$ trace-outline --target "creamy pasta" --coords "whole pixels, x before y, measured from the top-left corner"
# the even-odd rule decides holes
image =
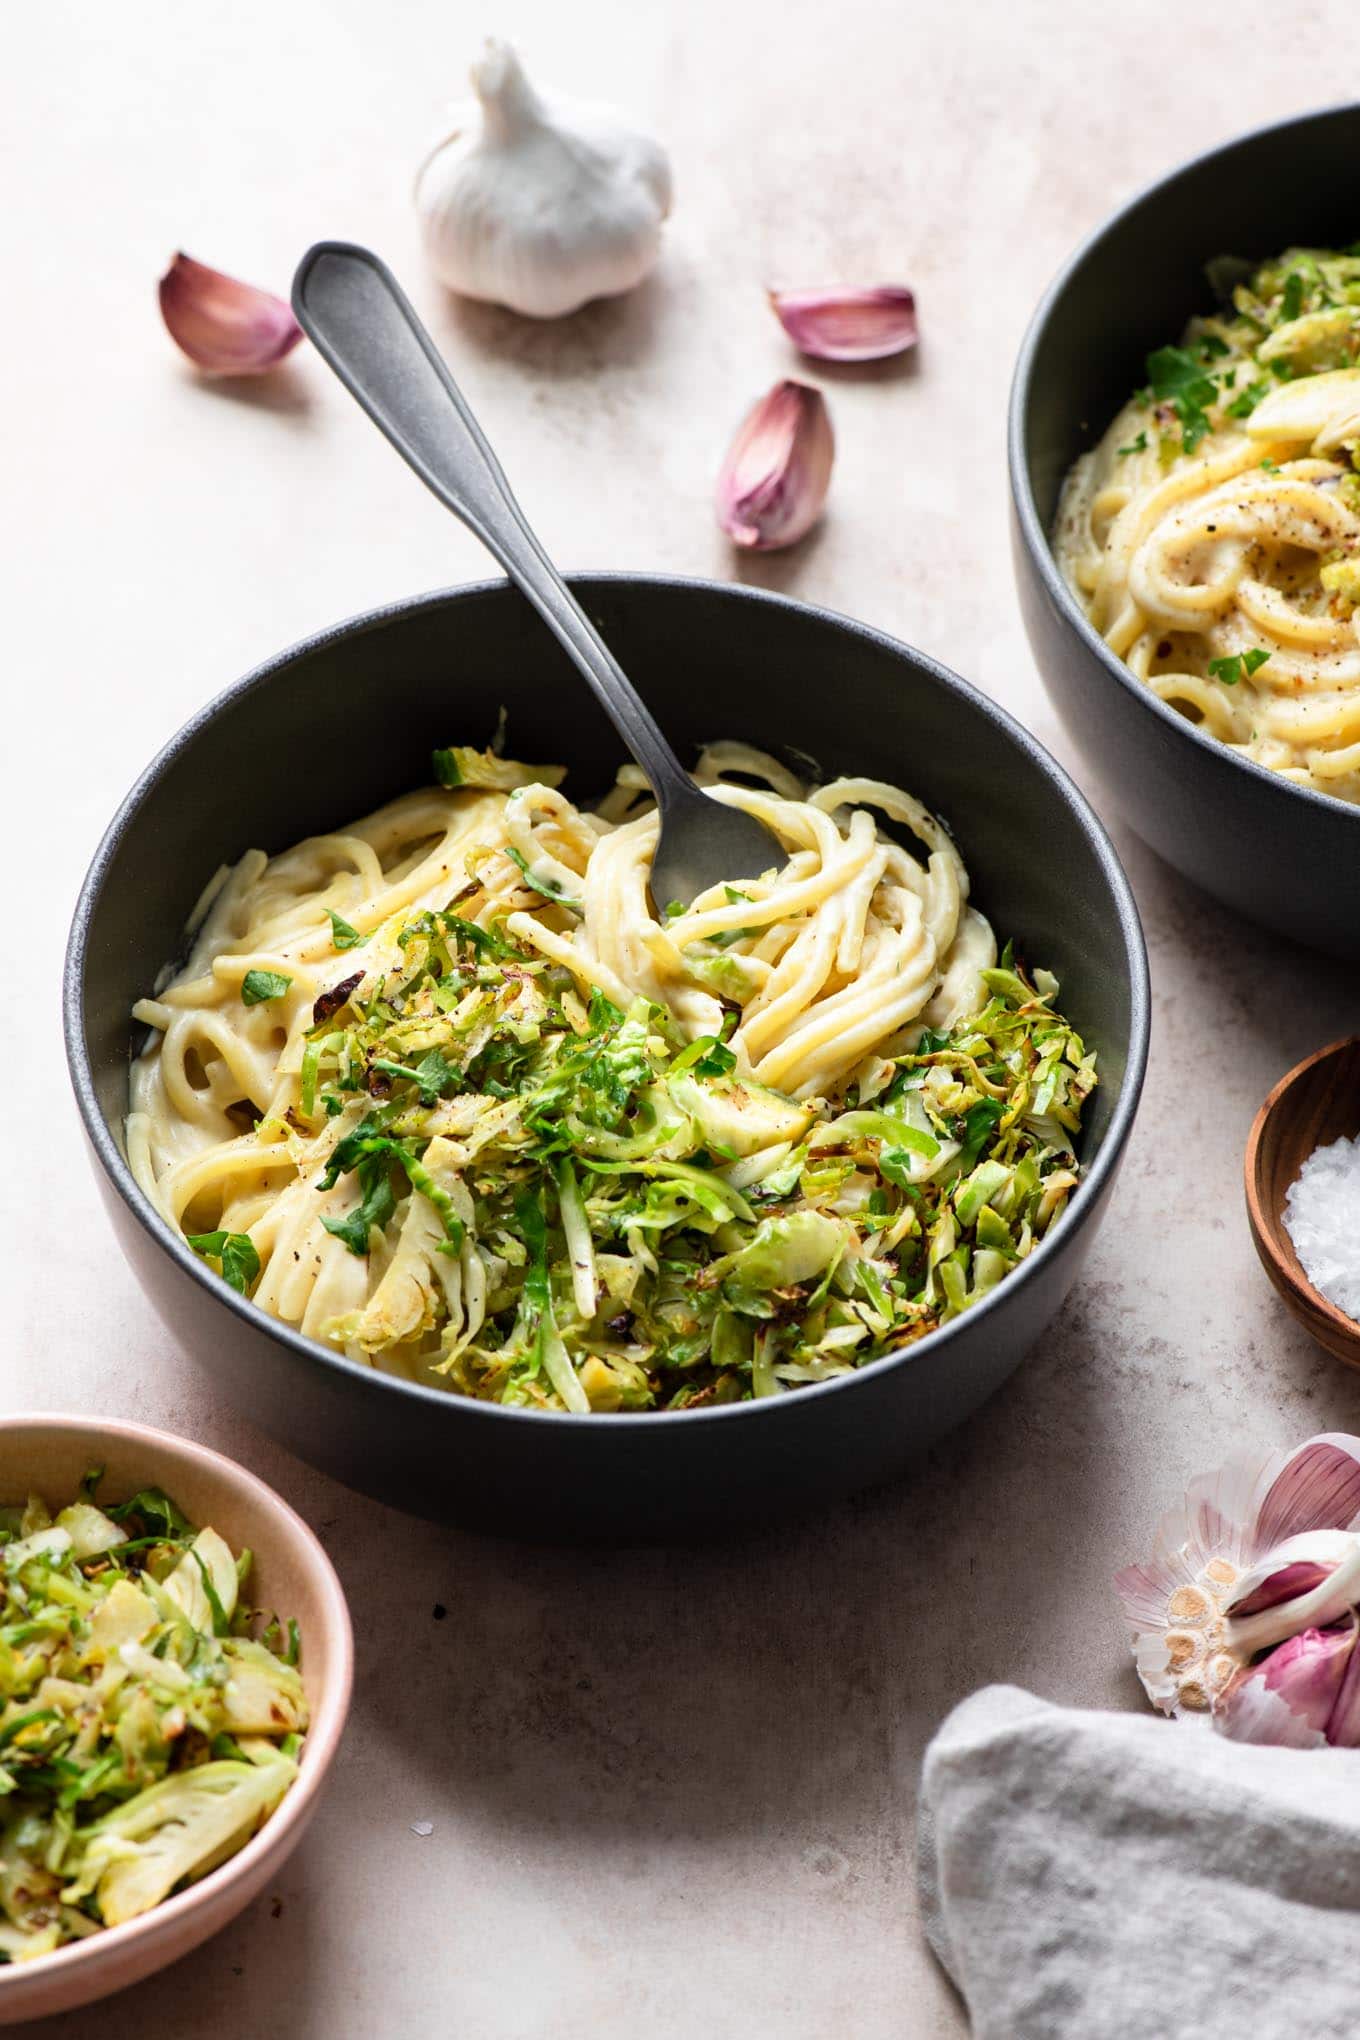
[[[1360,801],[1360,273],[1360,255],[1293,250],[1233,282],[1218,313],[1192,321],[1181,343],[1148,357],[1149,384],[1126,404],[1096,447],[1076,463],[1063,489],[1055,532],[1056,555],[1070,584],[1110,646],[1158,696],[1236,751],[1298,783],[1346,800]]]
[[[841,1369],[937,1321],[1028,1252],[1076,1182],[1070,1137],[1091,1067],[1050,1004],[1055,987],[999,972],[991,926],[968,902],[967,871],[946,829],[906,792],[872,779],[844,779],[808,792],[773,758],[717,744],[697,771],[714,796],[761,817],[785,848],[783,867],[657,915],[647,889],[658,821],[633,766],[595,812],[580,810],[560,790],[562,774],[460,749],[436,755],[446,780],[273,858],[254,850],[215,876],[193,916],[189,960],[135,1010],[151,1034],[132,1071],[127,1150],[137,1178],[164,1215],[264,1310],[360,1360],[469,1392],[569,1408],[672,1405],[677,1384],[658,1390],[654,1356],[704,1368],[704,1393],[721,1379],[780,1387],[776,1366]],[[880,1224],[880,1181],[852,1158],[901,1155],[897,1244],[922,1231],[907,1179],[948,1186],[1003,1132],[1011,1163],[1034,1150],[1028,1174],[989,1182],[994,1243],[980,1265],[962,1233],[946,1242],[955,1296],[922,1250],[917,1296],[881,1294],[877,1318],[832,1323],[824,1355],[797,1358],[754,1309],[714,1357],[721,1255],[758,1246],[732,1313],[766,1269],[765,1289],[851,1264]],[[949,1068],[948,1031],[987,1007],[1027,1088],[1003,1130],[1002,1085]],[[874,1128],[851,1123],[902,1081],[893,1058],[923,1039],[947,1081],[939,1111],[880,1109]],[[707,1318],[665,1290],[677,1253],[714,1292]],[[1030,1079],[1046,1053],[1052,1077],[1037,1108]],[[977,1139],[952,1137],[974,1104]]]

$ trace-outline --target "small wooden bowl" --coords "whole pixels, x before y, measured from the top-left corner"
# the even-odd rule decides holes
[[[1323,1049],[1295,1066],[1272,1090],[1255,1118],[1245,1152],[1245,1188],[1248,1217],[1258,1256],[1273,1285],[1290,1310],[1331,1354],[1360,1367],[1360,1325],[1320,1294],[1307,1279],[1283,1220],[1286,1193],[1314,1148],[1360,1132],[1360,1036],[1354,1036]]]

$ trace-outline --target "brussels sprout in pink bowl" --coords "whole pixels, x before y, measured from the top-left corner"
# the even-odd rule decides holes
[[[260,1480],[217,1453],[141,1424],[36,1414],[0,1420],[0,1984],[0,2026],[73,2008],[131,1984],[190,1951],[227,1923],[277,1875],[314,1812],[344,1727],[352,1680],[352,1633],[343,1594],[329,1559],[305,1522]]]

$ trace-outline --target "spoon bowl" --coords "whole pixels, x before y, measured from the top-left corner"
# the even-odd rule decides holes
[[[714,886],[730,880],[758,878],[771,869],[783,868],[788,855],[762,822],[741,809],[716,800],[695,786],[692,792],[676,793],[663,814],[659,839],[652,860],[649,885],[656,913],[663,918],[673,902],[686,905]]]
[[[1332,1355],[1360,1367],[1360,1326],[1310,1284],[1283,1219],[1287,1192],[1314,1148],[1360,1133],[1360,1035],[1330,1045],[1302,1061],[1275,1086],[1256,1115],[1246,1147],[1245,1190],[1249,1223],[1257,1253],[1271,1282],[1291,1312]]]

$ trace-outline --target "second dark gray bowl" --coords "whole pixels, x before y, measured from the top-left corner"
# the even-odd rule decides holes
[[[486,743],[504,704],[512,741],[532,756],[565,761],[577,799],[604,791],[621,759],[617,737],[527,604],[502,582],[420,599],[350,622],[273,660],[203,709],[157,758],[119,810],[81,892],[68,955],[64,1002],[68,1060],[106,1205],[128,1258],[162,1317],[225,1395],[296,1452],[357,1488],[403,1507],[495,1531],[622,1535],[701,1530],[742,1518],[760,1521],[883,1478],[964,1418],[1005,1379],[1052,1318],[1077,1275],[1107,1202],[1143,1081],[1148,1029],[1146,959],[1134,904],[1112,848],[1084,800],[1046,753],[1004,713],[941,667],[885,637],[799,604],[713,585],[617,577],[576,582],[578,592],[685,758],[716,735],[812,754],[827,775],[874,772],[908,785],[955,828],[980,907],[1062,980],[1064,1006],[1099,1057],[1101,1080],[1082,1135],[1086,1176],[1062,1222],[1015,1275],[945,1329],[855,1375],[768,1401],[679,1414],[582,1417],[502,1408],[389,1378],[308,1340],[227,1289],[147,1202],[122,1153],[132,1005],[180,948],[185,920],[208,873],[254,844],[274,852],[427,781],[431,748],[449,742]]]
[[[1143,380],[1147,352],[1178,338],[1187,318],[1212,302],[1204,264],[1223,252],[1263,258],[1294,244],[1349,245],[1360,235],[1360,104],[1298,118],[1264,129],[1201,157],[1144,192],[1082,245],[1043,298],[1021,350],[1011,396],[1009,442],[1014,562],[1025,623],[1042,679],[1086,763],[1145,841],[1179,871],[1247,918],[1316,948],[1347,958],[1360,957],[1360,807],[1294,784],[1233,752],[1160,701],[1105,644],[1062,579],[1049,540],[1063,477]]]

